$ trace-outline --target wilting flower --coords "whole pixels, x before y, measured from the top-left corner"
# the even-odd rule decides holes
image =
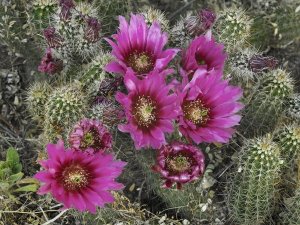
[[[219,75],[222,76],[223,69],[226,58],[226,54],[223,52],[224,46],[215,42],[214,40],[202,35],[194,39],[183,54],[181,65],[184,73],[184,75],[188,75],[192,76],[193,73],[198,69],[214,70],[220,72]]]
[[[96,18],[89,17],[87,20],[87,27],[84,34],[85,39],[89,42],[94,43],[100,40],[100,34],[101,26],[99,22]]]
[[[105,127],[99,120],[93,119],[83,119],[77,123],[74,127],[69,137],[69,142],[72,149],[81,151],[89,153],[101,152],[105,152],[111,149],[112,147],[112,137],[108,130]]]
[[[162,178],[166,180],[164,186],[169,189],[173,183],[176,183],[178,189],[181,189],[183,183],[184,184],[193,181],[199,178],[204,173],[205,163],[205,159],[204,155],[201,150],[194,146],[178,142],[169,145],[165,145],[161,147],[158,151],[157,162],[155,166],[153,166],[153,170],[161,174]]]
[[[188,83],[183,83],[181,90],[179,87],[178,100],[178,105],[180,105],[179,120],[179,131],[185,136],[192,139],[196,143],[206,142],[210,143],[215,142],[226,143],[231,137],[234,131],[233,126],[238,125],[241,118],[241,116],[235,114],[244,107],[241,103],[237,102],[242,96],[242,92],[240,88],[228,85],[228,81],[222,81],[216,71],[211,71],[209,75],[207,75],[207,71],[203,69],[200,69],[195,72],[193,79]]]
[[[91,112],[90,116],[93,118],[97,118],[101,120],[109,129],[113,128],[125,120],[125,115],[124,111],[121,106],[114,101],[111,100],[104,97],[101,100],[99,96],[98,99],[93,103],[95,103],[91,110]]]
[[[163,49],[167,42],[167,34],[162,32],[159,24],[155,21],[149,28],[146,23],[144,17],[141,15],[133,15],[132,13],[129,25],[124,17],[120,16],[119,19],[120,23],[119,32],[112,36],[116,43],[109,39],[106,39],[112,47],[112,54],[116,57],[116,61],[111,61],[106,67],[106,71],[111,72],[120,73],[124,75],[129,68],[133,70],[136,75],[144,75],[154,70],[162,71],[175,56],[179,49],[171,49],[163,50]]]
[[[122,84],[123,80],[123,76],[116,76],[113,78],[104,78],[101,82],[99,88],[99,92],[100,96],[109,96],[114,95],[114,94],[117,90],[120,85]]]
[[[268,70],[274,70],[278,64],[278,60],[275,58],[271,56],[266,56],[266,57],[259,55],[254,55],[249,61],[249,66],[252,71],[256,73]]]
[[[46,51],[46,53],[42,59],[42,60],[39,66],[38,65],[38,70],[41,72],[50,74],[54,74],[60,72],[63,68],[63,61],[59,59],[55,59],[52,55],[51,49],[49,48],[47,48]]]
[[[40,163],[44,169],[44,170],[37,173],[34,177],[43,183],[38,192],[40,194],[51,193],[56,200],[64,204],[64,208],[75,208],[82,212],[86,210],[95,213],[96,211],[96,206],[103,207],[105,203],[111,203],[115,200],[109,191],[122,189],[123,185],[114,180],[121,174],[122,170],[126,163],[114,160],[113,155],[109,154],[104,154],[98,153],[94,155],[88,155],[79,151],[65,150],[63,141],[60,141],[56,144],[48,144],[47,147],[48,159],[40,161]]]
[[[45,29],[43,33],[46,40],[47,44],[49,48],[57,48],[61,46],[62,46],[63,42],[63,38],[58,34],[57,35],[56,31],[54,27],[49,27]]]
[[[75,6],[74,2],[72,1],[74,0],[59,0],[59,4],[61,8],[60,17],[63,20],[68,20],[70,18],[71,14],[71,8],[72,10]]]
[[[216,19],[216,16],[213,11],[212,11],[208,9],[203,9],[198,12],[196,16],[191,16],[185,20],[185,27],[190,36],[195,37],[205,33],[207,31],[211,28]]]
[[[129,92],[127,96],[119,91],[116,95],[116,99],[124,108],[128,123],[123,125],[119,125],[119,130],[123,132],[129,132],[134,142],[137,150],[143,147],[152,147],[156,149],[161,147],[161,145],[166,143],[164,133],[166,132],[171,133],[173,130],[172,120],[176,118],[177,114],[177,110],[175,102],[177,97],[175,94],[170,94],[171,85],[166,85],[164,76],[155,71],[150,74],[144,79],[140,80],[131,72],[127,73],[124,79],[124,82]]]

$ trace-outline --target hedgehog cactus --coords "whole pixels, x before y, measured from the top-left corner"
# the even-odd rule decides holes
[[[46,108],[45,121],[46,126],[45,127],[46,135],[49,134],[49,136],[61,136],[67,133],[73,123],[77,122],[83,115],[84,110],[87,106],[87,100],[81,89],[80,85],[75,83],[69,86],[64,87],[56,89],[50,96],[46,104]]]
[[[45,82],[36,82],[35,84],[30,87],[27,93],[27,99],[28,109],[29,109],[32,116],[36,119],[40,121],[43,121],[45,114],[45,106],[50,94],[51,90],[51,88],[49,84]]]
[[[284,225],[299,225],[300,223],[300,189],[297,189],[295,194],[293,197],[285,199],[285,210],[282,214],[281,216],[282,216],[281,224]]]
[[[280,117],[283,113],[284,108],[284,104],[293,90],[293,81],[289,74],[285,71],[280,69],[276,69],[265,74],[262,78],[258,88],[254,93],[252,98],[246,110],[245,115],[241,123],[240,129],[246,137],[252,137],[256,134],[261,135],[273,131]]]
[[[297,124],[291,124],[293,125],[286,126],[278,132],[277,138],[276,138],[278,143],[281,147],[282,156],[288,160],[289,161],[295,159],[295,157],[300,151],[300,126]]]
[[[277,192],[276,182],[278,181],[280,168],[283,162],[280,158],[280,149],[273,141],[272,143],[270,136],[259,139],[250,141],[246,146],[240,159],[240,163],[233,179],[228,198],[228,205],[232,218],[236,224],[243,225],[256,225],[263,224],[269,216],[271,216],[275,201],[275,196]]]
[[[216,24],[216,30],[218,34],[217,36],[219,40],[219,42],[224,43],[227,49],[227,51],[232,52],[236,49],[245,45],[249,36],[250,36],[250,32],[252,21],[246,14],[244,10],[238,9],[235,7],[231,7],[233,8],[228,8],[221,12],[220,16]]]

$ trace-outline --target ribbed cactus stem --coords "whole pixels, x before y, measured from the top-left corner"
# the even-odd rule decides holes
[[[272,213],[275,201],[275,197],[277,192],[277,184],[281,165],[283,162],[280,158],[280,148],[272,141],[270,136],[266,136],[266,137],[249,141],[249,142],[244,149],[240,158],[240,162],[238,167],[238,171],[234,171],[235,175],[231,183],[228,199],[229,213],[235,223],[241,225],[256,225],[263,224]]]
[[[272,132],[277,124],[278,121],[283,114],[284,110],[284,105],[288,98],[291,94],[293,90],[293,81],[289,74],[285,71],[280,69],[272,70],[263,76],[258,87],[253,93],[251,100],[245,110],[245,114],[241,122],[240,130],[246,137],[250,138],[256,135],[263,135],[269,132]]]

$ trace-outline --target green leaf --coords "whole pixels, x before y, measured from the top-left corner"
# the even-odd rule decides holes
[[[17,184],[35,184],[39,185],[40,182],[36,179],[34,178],[25,178],[17,182]]]
[[[22,172],[18,172],[20,173],[14,174],[8,177],[8,181],[13,184],[14,183],[22,179],[22,178],[24,174]]]
[[[39,186],[36,184],[29,184],[31,185],[27,185],[19,188],[13,191],[14,192],[35,192],[38,188]]]
[[[0,190],[4,191],[8,191],[9,187],[9,183],[5,182],[0,182]]]
[[[6,161],[8,166],[9,167],[11,168],[13,173],[15,174],[21,172],[22,168],[22,167],[19,161],[19,155],[16,149],[12,147],[10,147],[7,151],[6,157]]]

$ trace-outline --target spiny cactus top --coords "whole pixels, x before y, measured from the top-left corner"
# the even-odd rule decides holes
[[[35,84],[31,86],[27,93],[27,102],[29,107],[28,107],[33,117],[40,119],[45,117],[45,106],[48,100],[49,96],[51,92],[51,88],[50,85],[45,82],[39,83],[40,82],[36,82]]]
[[[218,75],[222,76],[222,73],[226,57],[227,57],[223,51],[224,45],[216,43],[213,39],[207,36],[199,36],[193,40],[183,54],[181,65],[184,73],[183,74],[184,76],[188,75],[192,76],[195,71],[200,68],[208,70],[215,70],[219,72]]]
[[[218,20],[216,25],[216,29],[218,33],[218,36],[219,40],[225,44],[228,50],[233,50],[243,45],[248,37],[250,36],[250,30],[252,22],[252,20],[246,15],[244,10],[239,9],[235,7],[231,7],[233,8],[228,8],[221,14],[219,19]]]
[[[78,120],[82,116],[83,110],[86,106],[87,100],[80,88],[80,86],[74,83],[73,85],[65,87],[60,88],[54,91],[50,96],[46,105],[46,118],[51,125],[56,126],[63,126],[70,123],[70,122],[74,122]]]
[[[263,89],[267,94],[272,96],[278,99],[282,99],[286,98],[290,95],[292,91],[294,86],[293,84],[294,82],[289,73],[281,69],[277,69],[273,71],[271,71],[264,77],[263,82]]]
[[[112,136],[99,120],[93,119],[82,119],[74,126],[73,130],[70,135],[69,138],[70,147],[75,150],[77,150],[89,153],[101,152],[105,152],[111,150],[112,146]]]
[[[47,146],[48,160],[39,161],[44,170],[37,173],[34,177],[44,183],[39,189],[38,193],[41,194],[51,193],[53,197],[64,205],[64,208],[75,208],[81,211],[89,211],[96,214],[96,206],[103,207],[105,203],[110,203],[115,200],[109,191],[114,190],[119,190],[123,188],[122,184],[115,181],[116,178],[121,174],[122,170],[126,163],[119,161],[115,161],[113,155],[109,154],[104,154],[98,153],[94,155],[88,155],[78,151],[73,151],[69,149],[65,149],[63,141],[60,141],[56,144],[48,144]]]
[[[226,143],[231,137],[234,131],[233,126],[238,125],[242,116],[235,114],[244,107],[242,104],[238,102],[242,95],[242,90],[237,87],[229,86],[227,81],[220,80],[219,71],[214,71],[208,72],[202,69],[198,69],[195,73],[192,81],[188,82],[184,79],[182,86],[177,88],[178,94],[177,103],[180,107],[179,116],[179,131],[185,136],[192,139],[195,143],[208,142],[208,143],[217,142]]]
[[[278,145],[272,141],[270,136],[267,135],[266,137],[255,140],[252,140],[248,146],[247,146],[249,150],[248,153],[248,160],[251,162],[255,162],[259,168],[263,167],[267,169],[279,168],[278,167],[279,164],[280,166],[283,162],[280,155],[280,149]]]
[[[106,39],[112,47],[112,53],[116,58],[117,60],[110,63],[106,66],[106,71],[118,73],[125,75],[129,68],[131,70],[137,75],[144,75],[154,70],[158,70],[161,71],[166,68],[168,64],[175,56],[179,50],[177,49],[171,49],[163,50],[163,49],[167,42],[168,38],[166,33],[162,33],[160,26],[156,21],[149,27],[147,25],[143,16],[131,14],[130,23],[128,24],[124,17],[120,16],[119,18],[120,24],[118,33],[112,36],[116,43],[109,39]]]
[[[176,96],[174,93],[170,94],[171,85],[166,85],[164,76],[155,71],[148,75],[145,79],[139,80],[132,72],[127,73],[124,79],[125,85],[129,91],[128,95],[118,92],[115,99],[123,106],[128,123],[123,125],[119,125],[119,129],[123,132],[129,132],[135,144],[136,149],[140,149],[143,147],[151,147],[155,149],[160,148],[166,142],[164,133],[169,133],[173,131],[173,126],[172,121],[177,117]]]
[[[294,157],[292,156],[294,156],[300,152],[300,125],[296,123],[285,127],[278,132],[277,140],[281,147],[282,155],[285,158],[289,159],[293,159]]]
[[[169,29],[169,22],[164,13],[159,10],[149,7],[146,11],[140,13],[143,15],[148,26],[151,26],[155,21],[159,24],[160,24],[162,30],[164,31],[168,31]]]
[[[182,184],[190,182],[195,180],[199,178],[199,176],[203,175],[205,164],[205,159],[204,155],[201,150],[192,145],[188,145],[178,142],[176,142],[169,145],[165,145],[161,147],[158,151],[157,162],[155,166],[153,166],[153,170],[159,173],[165,181],[164,187],[170,188],[174,182],[175,184],[176,182],[178,190],[182,188]]]

